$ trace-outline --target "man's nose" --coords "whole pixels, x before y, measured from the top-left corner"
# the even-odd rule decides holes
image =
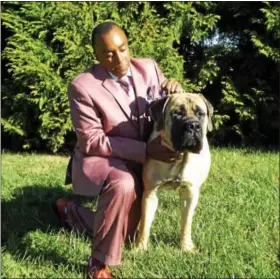
[[[123,61],[123,57],[121,53],[122,52],[116,52],[116,57],[115,55],[116,59],[116,62],[121,63]]]

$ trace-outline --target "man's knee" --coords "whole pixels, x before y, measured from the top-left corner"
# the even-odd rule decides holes
[[[136,196],[139,191],[139,183],[138,179],[135,174],[134,174],[130,171],[124,166],[125,167],[119,168],[115,168],[111,170],[108,176],[107,182],[110,184],[110,190],[114,192],[114,194],[119,195],[130,195],[135,193]]]

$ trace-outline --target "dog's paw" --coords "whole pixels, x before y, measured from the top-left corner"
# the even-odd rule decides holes
[[[196,247],[192,244],[188,244],[190,245],[182,245],[181,248],[182,250],[188,252],[188,253],[197,254],[200,252],[199,248]]]
[[[136,243],[134,249],[138,251],[143,250],[147,250],[148,247],[146,246],[148,245],[140,241],[136,241],[138,242]]]
[[[135,245],[132,249],[133,252],[138,253],[145,251],[144,249],[140,247]]]
[[[192,247],[191,249],[187,250],[185,250],[189,253],[195,254],[199,254],[200,253],[200,249],[196,247]]]

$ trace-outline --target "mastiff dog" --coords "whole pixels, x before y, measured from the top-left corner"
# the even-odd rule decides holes
[[[192,222],[196,206],[198,202],[200,187],[207,177],[210,167],[211,160],[208,142],[206,135],[208,130],[212,131],[212,124],[211,120],[213,113],[213,107],[201,94],[189,93],[177,93],[155,101],[150,104],[150,115],[154,123],[154,127],[149,139],[152,140],[160,136],[161,144],[177,152],[182,153],[180,159],[171,163],[167,163],[148,158],[143,167],[143,173],[144,191],[142,201],[142,211],[137,244],[138,248],[147,249],[148,241],[151,227],[158,204],[158,199],[157,194],[159,190],[168,189],[178,190],[180,198],[181,222],[181,233],[180,240],[182,249],[188,251],[193,252],[197,251],[193,243],[191,233]]]

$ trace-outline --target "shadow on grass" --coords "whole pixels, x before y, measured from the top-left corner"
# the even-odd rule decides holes
[[[35,258],[39,256],[38,252],[31,247],[24,239],[24,238],[28,233],[34,231],[51,232],[59,232],[61,229],[58,218],[52,207],[58,197],[68,197],[77,201],[77,197],[73,196],[72,192],[67,190],[70,188],[58,186],[48,186],[38,185],[29,185],[15,190],[12,194],[12,196],[9,201],[2,200],[1,206],[2,214],[2,236],[1,234],[2,247],[6,251],[20,258],[28,256]],[[44,256],[44,251],[40,250],[40,255],[45,257],[44,259],[50,260],[55,264],[69,264],[67,258],[62,257],[54,252],[48,252],[47,250]],[[80,265],[76,268],[82,272],[84,266]]]

